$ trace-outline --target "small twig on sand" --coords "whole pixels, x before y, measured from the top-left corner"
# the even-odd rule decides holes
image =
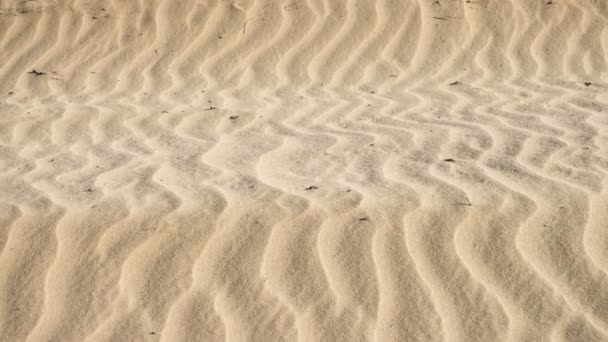
[[[44,75],[47,75],[45,74],[47,73],[38,71],[35,69],[31,70],[33,71],[28,72],[28,74],[32,74],[36,76],[36,77]]]
[[[457,203],[451,204],[454,206],[472,206],[472,204],[468,198],[467,196],[466,199],[466,203]]]

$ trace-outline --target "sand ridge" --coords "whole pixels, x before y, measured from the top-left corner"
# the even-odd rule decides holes
[[[602,341],[608,340],[608,197],[606,192],[608,165],[608,4],[599,0],[523,1],[324,0],[290,1],[26,1],[0,0],[0,275],[0,341]]]

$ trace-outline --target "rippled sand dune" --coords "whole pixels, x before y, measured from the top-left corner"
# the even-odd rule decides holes
[[[608,341],[608,2],[604,0],[146,0],[134,1],[0,0],[0,341]]]

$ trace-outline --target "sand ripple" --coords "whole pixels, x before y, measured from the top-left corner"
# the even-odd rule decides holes
[[[26,1],[0,0],[0,341],[608,341],[608,123],[608,6],[601,0],[523,1],[322,0],[270,1]]]

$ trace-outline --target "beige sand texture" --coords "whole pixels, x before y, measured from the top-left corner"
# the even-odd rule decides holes
[[[0,0],[0,341],[490,341],[608,341],[608,0],[585,0]]]

